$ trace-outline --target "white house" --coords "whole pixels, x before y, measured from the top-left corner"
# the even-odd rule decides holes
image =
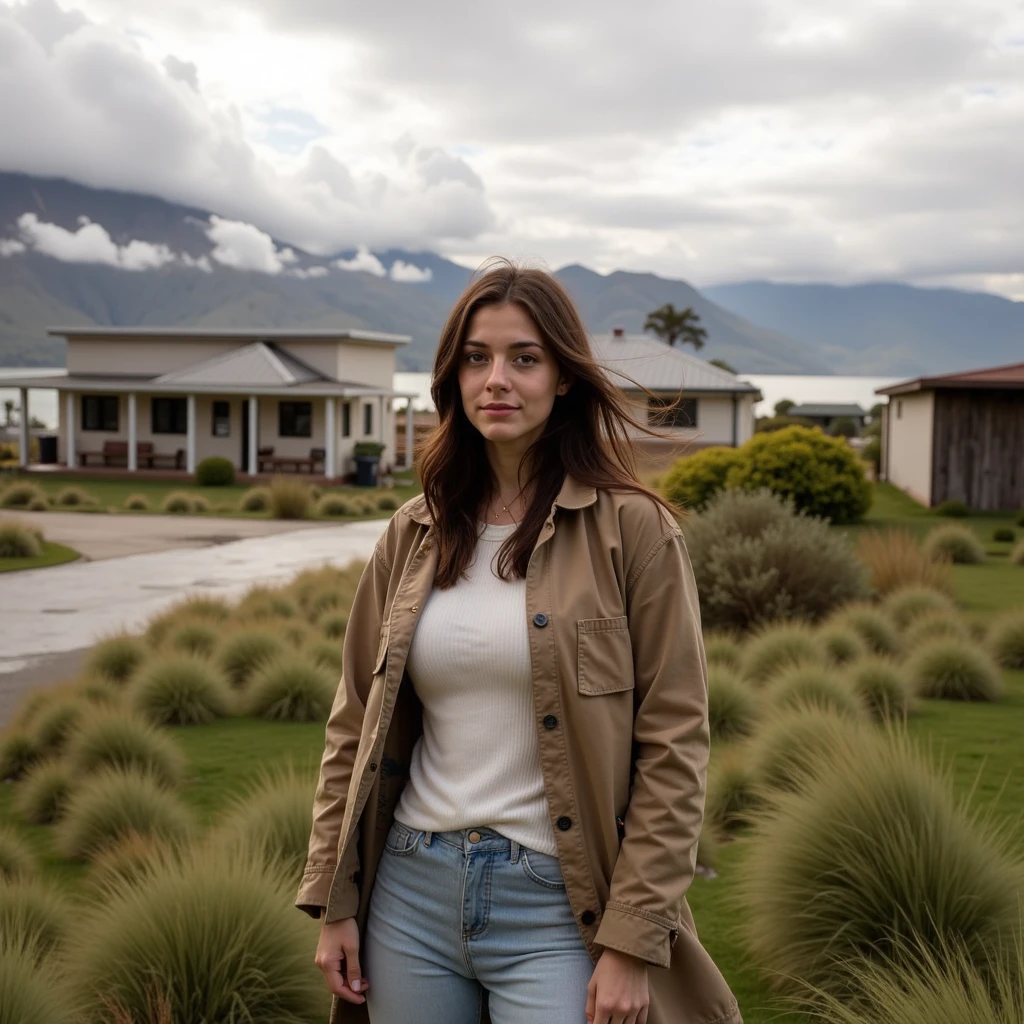
[[[104,327],[53,328],[47,333],[67,339],[67,368],[63,376],[35,376],[29,371],[4,382],[21,390],[21,463],[27,465],[28,388],[59,390],[58,461],[71,468],[93,465],[123,466],[129,470],[167,468],[193,472],[198,461],[211,454],[227,457],[243,473],[295,469],[334,478],[346,472],[355,442],[372,441],[385,445],[382,461],[394,464],[396,400],[411,401],[412,393],[394,391],[395,349],[411,341],[409,337],[357,330],[324,330]],[[407,433],[411,435],[413,419],[407,416]],[[405,452],[411,451],[411,437],[406,438]]]

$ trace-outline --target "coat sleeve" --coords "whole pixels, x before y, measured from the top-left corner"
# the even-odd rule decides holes
[[[362,730],[364,713],[380,637],[390,576],[387,552],[390,528],[382,537],[363,571],[352,602],[343,646],[342,673],[325,731],[325,745],[312,810],[312,825],[307,859],[294,905],[317,919],[327,907],[336,870],[341,888],[331,901],[342,917],[354,916],[358,905],[358,833],[348,845],[345,864],[338,865],[338,846],[350,781]]]
[[[707,675],[696,587],[683,536],[675,527],[660,538],[632,574],[627,586],[627,609],[633,652],[638,704],[634,722],[635,777],[625,818],[624,836],[613,871],[609,896],[595,940],[596,944],[634,955],[656,966],[669,967],[681,902],[694,874],[697,842],[702,824],[709,745],[707,709]]]

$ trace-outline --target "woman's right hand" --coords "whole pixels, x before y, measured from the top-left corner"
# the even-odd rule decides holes
[[[368,981],[362,977],[359,959],[360,939],[356,918],[348,918],[322,925],[315,957],[316,964],[323,973],[329,989],[333,994],[350,1003],[361,1004],[366,1001],[362,994],[368,986]]]

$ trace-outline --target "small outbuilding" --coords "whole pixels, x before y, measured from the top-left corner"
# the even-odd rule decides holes
[[[889,400],[883,408],[880,479],[887,480],[930,508],[950,499],[959,501],[976,510],[1012,510],[1024,506],[1024,363],[910,380],[876,390]]]
[[[868,413],[857,404],[810,403],[806,404],[794,405],[788,410],[787,415],[807,420],[824,431],[829,432],[837,420],[848,419],[854,423],[858,431],[863,429]]]

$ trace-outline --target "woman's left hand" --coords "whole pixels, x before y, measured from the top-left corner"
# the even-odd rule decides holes
[[[646,962],[638,958],[607,948],[600,956],[588,987],[586,1017],[589,1024],[647,1024],[649,998]]]

